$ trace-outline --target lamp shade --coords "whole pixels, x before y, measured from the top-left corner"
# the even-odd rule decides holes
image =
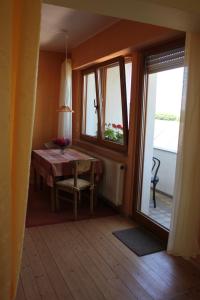
[[[57,111],[58,112],[68,112],[73,113],[74,112],[69,106],[63,105],[59,107]]]

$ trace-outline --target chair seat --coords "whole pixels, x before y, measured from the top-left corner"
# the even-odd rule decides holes
[[[65,187],[73,189],[74,187],[74,178],[69,178],[71,179],[68,179],[60,181],[57,182],[56,185],[58,188],[65,188]],[[86,180],[78,178],[77,181],[77,188],[81,190],[84,189],[85,189],[90,186],[90,182]]]

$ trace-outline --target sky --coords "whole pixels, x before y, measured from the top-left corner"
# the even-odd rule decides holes
[[[184,68],[178,68],[174,69],[157,73],[156,90],[156,113],[170,113],[175,115],[178,117],[180,116],[182,95],[183,81],[183,76]],[[157,148],[164,149],[170,151],[177,152],[179,129],[179,122],[175,121],[169,121],[155,120],[154,135],[154,147]]]
[[[184,68],[182,67],[183,68],[178,68],[157,73],[157,81],[156,102],[156,113],[169,113],[174,114],[178,116],[180,115],[181,104],[182,94],[183,78],[183,74]]]

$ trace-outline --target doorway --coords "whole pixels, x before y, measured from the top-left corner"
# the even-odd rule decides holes
[[[175,178],[177,153],[178,147],[179,131],[184,69],[183,65],[184,59],[184,48],[178,48],[157,54],[151,55],[145,57],[145,71],[144,80],[145,84],[144,93],[144,99],[142,113],[142,128],[140,140],[140,162],[138,178],[138,199],[137,203],[136,214],[139,214],[141,219],[149,224],[153,224],[153,227],[168,232],[170,228],[171,215],[172,211]]]

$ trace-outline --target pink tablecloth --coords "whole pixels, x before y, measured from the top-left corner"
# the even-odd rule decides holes
[[[52,149],[32,150],[32,165],[36,172],[41,175],[49,186],[53,187],[55,178],[61,176],[68,176],[72,175],[72,162],[75,160],[85,160],[94,158],[84,153],[71,148],[67,148],[69,149],[65,149],[64,153],[62,154],[60,149]],[[95,169],[96,179],[97,181],[102,173],[102,164],[100,160],[97,160],[95,164]]]

